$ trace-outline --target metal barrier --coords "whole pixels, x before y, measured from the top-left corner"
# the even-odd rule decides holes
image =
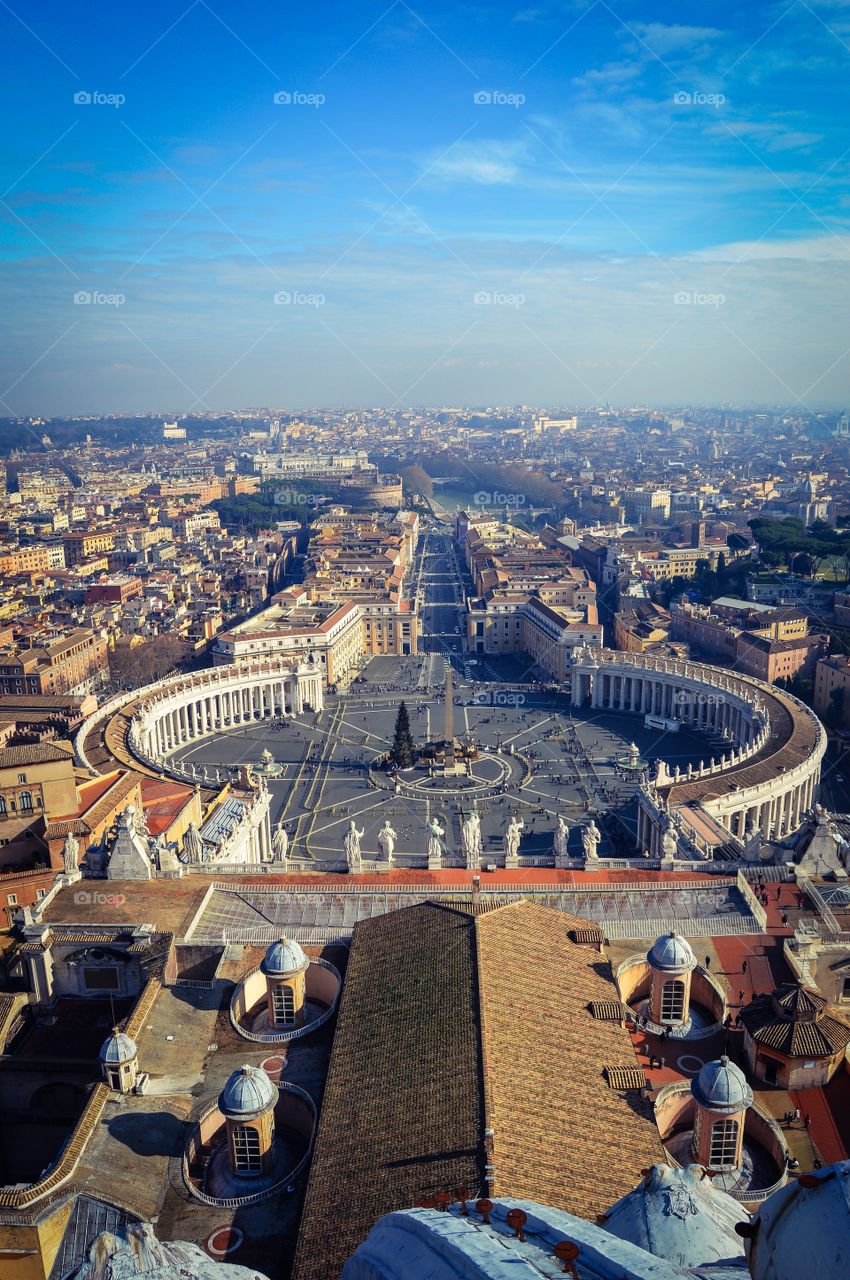
[[[185,1144],[181,1162],[181,1168],[184,1184],[194,1198],[209,1206],[234,1209],[259,1203],[272,1197],[297,1178],[310,1162],[316,1132],[317,1112],[315,1103],[310,1094],[298,1086],[288,1082],[279,1081],[277,1085],[280,1092],[291,1092],[307,1103],[312,1115],[312,1129],[305,1154],[292,1170],[273,1184],[245,1196],[221,1198],[208,1195],[192,1182],[189,1171],[188,1147],[195,1131],[206,1118],[219,1108],[217,1101],[207,1104],[192,1122],[192,1130]]]

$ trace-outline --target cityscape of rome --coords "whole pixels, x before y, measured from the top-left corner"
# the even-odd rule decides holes
[[[847,0],[756,0],[749,6],[594,0],[455,6],[397,0],[285,10],[265,0],[155,0],[123,10],[1,2],[2,97],[9,123],[0,157],[0,745],[0,1280],[831,1280],[850,1278],[850,367],[848,308]]]

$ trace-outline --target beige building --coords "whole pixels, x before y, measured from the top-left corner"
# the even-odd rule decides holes
[[[16,695],[31,694],[83,694],[91,691],[108,669],[108,646],[104,638],[87,629],[78,628],[62,636],[25,649],[16,646],[0,651],[0,694]]]
[[[830,727],[850,727],[850,655],[836,655],[822,658],[816,664],[813,706],[818,715],[827,722]]]
[[[671,622],[670,613],[647,599],[624,600],[624,607],[615,614],[615,643],[617,648],[624,651],[641,653],[650,651],[668,641]]]
[[[65,557],[68,566],[73,566],[93,555],[113,550],[115,543],[115,533],[110,532],[76,532],[67,534],[64,539]]]
[[[319,663],[327,684],[335,684],[350,675],[365,658],[380,655],[414,655],[418,652],[419,620],[415,602],[405,595],[405,578],[410,569],[418,537],[418,516],[414,513],[362,513],[335,508],[313,521],[304,582],[275,595],[269,608],[218,636],[213,653],[215,664],[282,656]]]
[[[694,656],[702,656],[768,683],[791,679],[801,671],[812,672],[818,659],[826,654],[826,638],[820,635],[808,635],[808,616],[801,610],[777,608],[721,597],[709,606],[684,601],[672,607],[671,638],[688,644]]]
[[[548,585],[534,592],[511,589],[490,592],[482,599],[468,599],[467,604],[467,648],[470,653],[491,654],[523,653],[554,679],[564,681],[573,649],[582,645],[596,647],[603,643],[603,629],[598,617],[593,586],[582,571],[570,570],[574,581]],[[556,603],[545,596],[555,597]]]

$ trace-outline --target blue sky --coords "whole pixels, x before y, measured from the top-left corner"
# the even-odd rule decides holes
[[[223,0],[161,0],[125,5],[0,2],[4,74],[0,88],[7,125],[0,148],[0,263],[6,332],[0,355],[0,414],[389,404],[780,403],[812,408],[850,404],[850,110],[850,0],[793,0],[737,6],[564,0],[553,4],[326,3],[315,7]]]

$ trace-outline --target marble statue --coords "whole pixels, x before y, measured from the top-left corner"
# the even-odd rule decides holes
[[[343,840],[343,848],[349,871],[357,872],[361,869],[362,861],[361,856],[360,841],[364,833],[364,829],[358,830],[354,820],[352,819]]]
[[[568,847],[569,833],[569,827],[565,817],[559,814],[557,818],[557,828],[554,834],[554,850],[556,858],[556,866],[562,861],[569,857]]]
[[[663,859],[671,859],[675,858],[678,852],[678,840],[674,830],[671,826],[667,826],[662,837],[661,848]]]
[[[203,859],[203,842],[195,822],[190,822],[189,826],[183,838],[183,853],[186,861],[193,863],[200,863]]]
[[[504,835],[504,846],[506,865],[517,865],[518,854],[521,837],[521,832],[524,827],[524,821],[513,815],[509,822]]]
[[[584,857],[587,862],[598,859],[598,846],[601,839],[601,833],[592,818],[590,824],[582,830],[582,845]]]
[[[482,855],[482,841],[479,814],[474,809],[465,819],[462,826],[462,843],[465,862],[467,869],[479,870],[480,862]]]
[[[183,1280],[265,1280],[265,1276],[254,1268],[217,1261],[196,1244],[183,1241],[158,1241],[152,1226],[146,1223],[133,1223],[120,1228],[120,1235],[102,1231],[93,1241],[79,1271],[73,1271],[78,1280],[174,1280],[179,1277]]]
[[[275,860],[286,861],[288,855],[289,841],[289,836],[283,824],[278,824],[272,839],[272,849]]]
[[[391,826],[389,819],[386,819],[377,837],[378,847],[381,854],[388,862],[392,862],[397,833]]]
[[[440,868],[442,856],[447,850],[443,838],[445,834],[445,827],[441,825],[438,818],[432,817],[426,824],[429,835],[428,848],[427,852],[429,869]]]
[[[73,833],[69,831],[66,835],[63,847],[64,872],[68,875],[75,875],[79,873],[78,857],[80,845]]]
[[[669,769],[666,763],[663,759],[659,759],[657,763],[655,782],[655,786],[664,786],[669,784],[671,780]]]

